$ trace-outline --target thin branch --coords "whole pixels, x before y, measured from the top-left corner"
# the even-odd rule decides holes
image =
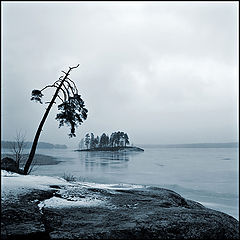
[[[73,69],[78,67],[79,65],[78,63],[78,65],[73,67],[69,67],[69,69],[68,73],[67,73],[63,71],[62,71],[65,75],[66,76],[70,75],[70,71]]]
[[[45,102],[45,104],[47,104],[51,102],[49,101],[50,102]],[[55,102],[54,102],[55,104],[57,103]]]
[[[64,101],[68,100],[67,99],[67,97],[65,92],[61,87],[60,89],[62,92],[64,96]],[[55,82],[55,83],[58,88],[59,84],[58,86],[59,83]],[[62,98],[61,100],[63,101]]]
[[[50,87],[54,87],[54,85],[48,85],[46,86],[42,89],[40,91],[46,90],[45,89]]]
[[[59,86],[60,85],[62,81],[64,76],[60,76],[59,79],[54,82],[53,85],[58,84],[60,84],[56,86]]]
[[[77,88],[73,80],[71,80],[68,76],[67,80],[71,81],[76,89],[77,89]]]
[[[71,79],[67,77],[65,80],[65,82],[69,83],[68,84],[68,88],[70,88],[74,96],[75,91],[74,93],[74,89],[68,81],[68,80],[72,83],[73,83],[74,86],[76,90],[76,93],[78,93],[77,88],[75,84]],[[62,81],[63,76],[62,76],[58,79],[60,80],[55,81],[54,84],[59,83]],[[66,74],[63,70],[62,72],[64,72]],[[65,88],[66,90],[66,87]]]
[[[77,64],[77,66],[71,67],[68,68],[71,70],[75,68],[79,67],[80,64]]]
[[[73,96],[74,94],[74,90],[70,83],[66,80],[65,82],[68,84],[68,88],[70,88],[72,92]]]
[[[64,102],[62,98],[58,95],[56,96],[63,102]]]
[[[54,84],[55,87],[59,87],[60,84],[57,80]]]
[[[45,87],[40,91],[44,91],[43,90],[49,87],[55,87],[55,88],[59,87],[54,85],[57,81],[52,85],[49,85]],[[62,98],[58,95],[57,97],[63,102],[64,102]],[[45,104],[46,104],[51,102],[45,102]],[[55,102],[54,102],[55,104],[57,103]],[[63,91],[62,88],[61,90]]]
[[[65,92],[61,87],[60,89],[63,93],[64,97],[64,101],[67,101],[67,96]]]
[[[54,82],[53,85],[59,82],[60,83],[63,79],[64,76],[60,76],[59,79]]]
[[[23,151],[26,145],[25,140],[25,135],[21,134],[21,131],[17,131],[16,134],[15,140],[11,145],[11,150],[12,152],[15,156],[15,160],[17,164],[18,169],[19,168],[21,163],[21,161],[23,157]]]
[[[69,92],[67,88],[64,84],[64,82],[62,86],[65,88],[65,89],[67,93],[69,99],[70,95]]]
[[[74,82],[75,81],[73,81],[69,78],[66,79],[68,80],[73,84],[76,91],[76,94],[78,94],[78,90]]]

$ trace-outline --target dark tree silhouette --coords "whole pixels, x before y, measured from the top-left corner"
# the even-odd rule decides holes
[[[121,132],[120,131],[112,133],[109,140],[109,144],[111,147],[118,146],[125,146],[129,144],[129,139],[127,133]]]
[[[127,134],[126,132],[124,135],[125,142],[125,146],[130,144],[128,135]]]
[[[40,90],[33,90],[31,100],[42,103],[43,91],[48,88],[57,88],[50,102],[46,110],[37,130],[32,146],[29,156],[24,168],[24,174],[28,174],[30,166],[33,160],[37,146],[38,140],[44,124],[51,109],[57,98],[61,100],[62,104],[58,105],[58,109],[61,112],[57,114],[56,118],[59,122],[59,128],[65,124],[69,126],[71,130],[69,136],[70,137],[75,137],[75,131],[78,126],[87,118],[87,114],[88,110],[84,106],[84,102],[78,92],[77,88],[75,84],[69,77],[71,71],[79,66],[79,64],[74,67],[69,67],[69,70],[67,72],[61,71],[65,74],[56,81],[51,85],[49,85]]]
[[[106,146],[110,145],[109,144],[109,137],[110,136],[106,135],[105,142]]]
[[[116,135],[115,142],[118,147],[120,145],[120,141],[121,133],[119,130],[117,133],[116,131]]]
[[[109,137],[104,133],[103,133],[100,138],[100,141],[99,146],[102,147],[106,147],[109,143]]]
[[[98,147],[99,143],[99,136],[98,136],[94,139],[95,145],[95,147]]]
[[[85,138],[84,142],[87,148],[88,149],[89,149],[90,141],[90,136],[88,132],[85,137]]]
[[[95,134],[91,133],[90,144],[90,149],[92,149],[96,147],[94,135]]]
[[[111,147],[114,147],[116,137],[116,133],[114,133],[116,132],[112,133],[110,137],[109,144]]]

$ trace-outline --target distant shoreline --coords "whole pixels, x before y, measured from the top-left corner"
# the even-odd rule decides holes
[[[47,155],[39,154],[35,154],[34,161],[33,160],[33,165],[54,165],[58,164],[63,161],[57,159],[57,158]],[[3,159],[5,157],[9,157],[15,159],[15,155],[14,154],[2,153],[1,155],[1,159]],[[23,158],[21,162],[20,167],[24,167],[23,166],[26,161],[29,154],[23,154]]]
[[[199,143],[181,144],[139,144],[137,145],[149,147],[167,148],[237,148],[239,147],[239,143],[237,142],[230,142],[226,143]]]
[[[53,144],[45,142],[39,142],[37,148],[40,149],[67,149],[67,146],[62,144]],[[1,148],[9,149],[13,149],[12,148],[14,141],[3,141],[2,139],[1,144]],[[27,141],[23,144],[25,144],[24,148],[29,149],[32,147],[32,142]]]

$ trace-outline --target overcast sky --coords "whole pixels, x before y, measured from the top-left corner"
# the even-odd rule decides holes
[[[18,130],[25,132],[27,140],[32,141],[46,106],[30,101],[32,89],[40,89],[46,85],[54,82],[61,74],[61,70],[67,71],[69,67],[80,63],[80,67],[72,71],[71,78],[75,81],[89,111],[88,119],[76,130],[77,138],[69,139],[68,134],[70,130],[66,127],[58,128],[58,123],[55,119],[57,108],[56,104],[52,109],[44,126],[40,140],[52,143],[66,144],[75,148],[80,139],[88,132],[99,135],[104,132],[108,134],[120,130],[128,133],[131,142],[136,143],[163,144],[178,143],[225,142],[238,141],[238,2],[80,2],[4,2],[2,4],[2,61],[1,92],[2,110],[1,114],[2,124],[2,140],[12,140]],[[54,93],[49,90],[49,97]],[[45,101],[51,100],[44,97]]]

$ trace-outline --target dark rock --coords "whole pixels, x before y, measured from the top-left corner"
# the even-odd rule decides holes
[[[4,203],[2,208],[1,221],[4,228],[0,235],[6,239],[16,239],[21,233],[24,239],[34,239],[38,236],[47,239],[194,239],[198,240],[213,239],[219,240],[228,239],[239,239],[239,222],[232,217],[226,214],[206,208],[200,204],[190,200],[185,199],[175,192],[165,189],[153,187],[138,189],[126,190],[110,190],[106,189],[99,191],[95,188],[86,188],[70,187],[65,189],[64,197],[74,194],[79,197],[84,191],[86,198],[92,197],[99,199],[105,199],[105,205],[87,207],[43,208],[41,213],[37,206],[40,200],[52,197],[57,190],[51,190],[50,192],[37,190],[23,196],[19,200],[13,204]],[[59,196],[59,192],[54,196]]]
[[[200,204],[183,198],[178,194],[170,190],[158,188],[149,188],[138,190],[117,190],[114,194],[110,194],[106,191],[93,191],[101,196],[107,197],[109,205],[100,207],[83,207],[61,208],[61,210],[53,208],[44,208],[43,212],[49,232],[50,239],[219,239],[239,239],[239,233],[238,229],[239,225],[238,221],[232,217],[226,214],[206,208]]]
[[[11,158],[7,157],[6,157],[2,159],[1,162],[1,169],[8,171],[16,172],[17,174],[18,170],[18,166],[15,160]]]
[[[33,190],[32,192],[19,196],[19,199],[15,201],[8,200],[2,201],[1,206],[1,239],[12,239],[16,240],[21,239],[27,240],[34,239],[49,239],[49,235],[46,230],[44,221],[43,216],[39,210],[39,208],[37,205],[39,201],[50,198],[53,196],[54,191]]]

